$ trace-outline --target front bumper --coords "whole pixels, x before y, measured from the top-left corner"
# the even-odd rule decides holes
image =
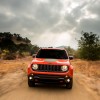
[[[66,76],[52,75],[45,75],[39,74],[41,75],[36,75],[30,74],[28,77],[28,79],[35,82],[36,83],[64,83],[62,84],[70,82],[71,78],[72,77]]]

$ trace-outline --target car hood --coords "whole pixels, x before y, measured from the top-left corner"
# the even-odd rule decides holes
[[[35,58],[32,60],[32,64],[35,64],[33,63],[38,64],[45,64],[58,65],[70,65],[70,63],[69,59],[64,60],[66,59],[53,59],[41,58]]]

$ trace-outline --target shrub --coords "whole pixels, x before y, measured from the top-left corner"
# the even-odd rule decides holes
[[[89,32],[82,32],[82,36],[78,42],[79,42],[79,54],[80,58],[90,60],[99,60],[100,58],[100,39],[97,35],[92,33],[93,32],[87,33]]]

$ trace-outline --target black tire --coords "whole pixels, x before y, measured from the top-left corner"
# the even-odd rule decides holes
[[[31,82],[28,78],[28,86],[31,87],[35,87],[35,84],[32,80]]]
[[[73,79],[72,77],[69,83],[66,83],[66,88],[68,89],[72,89],[73,85]]]

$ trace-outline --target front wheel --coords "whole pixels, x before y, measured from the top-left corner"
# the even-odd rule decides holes
[[[73,83],[73,78],[71,78],[69,83],[66,83],[66,88],[68,89],[72,89]]]
[[[28,86],[31,87],[35,87],[35,82],[32,81],[28,79]]]

